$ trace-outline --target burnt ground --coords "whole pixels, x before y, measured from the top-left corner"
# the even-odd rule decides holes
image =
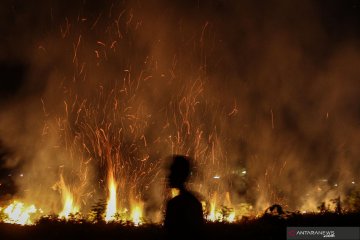
[[[165,235],[161,225],[145,225],[138,227],[128,225],[114,224],[96,224],[72,222],[43,221],[33,226],[23,226],[0,223],[0,239],[4,239],[8,240],[15,239],[95,239],[103,240],[112,239],[131,240],[140,239],[165,239]],[[360,226],[360,213],[334,214],[336,213],[325,213],[323,214],[294,214],[286,219],[275,216],[265,216],[255,219],[245,219],[238,223],[231,224],[225,223],[206,223],[203,235],[197,239],[280,239],[286,239],[286,227],[291,226]]]

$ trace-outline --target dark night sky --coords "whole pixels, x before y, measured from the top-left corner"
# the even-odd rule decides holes
[[[1,2],[0,11],[1,16],[0,57],[1,84],[0,93],[0,100],[1,104],[5,104],[13,99],[19,97],[18,93],[25,82],[29,68],[28,51],[35,46],[37,41],[50,32],[56,31],[59,24],[66,16],[76,16],[80,11],[85,15],[94,16],[97,11],[106,5],[105,3],[95,3],[83,0],[78,0],[69,2],[59,1],[37,1],[33,2],[9,0],[6,0]],[[326,34],[326,42],[324,50],[324,43],[316,41],[315,36],[310,41],[312,45],[310,51],[317,51],[320,57],[326,57],[334,46],[345,39],[353,38],[356,42],[360,36],[360,0],[348,0],[344,1],[338,0],[316,0],[310,1],[319,18],[321,26]],[[206,1],[195,1],[191,0],[183,1],[172,1],[168,3],[163,3],[156,1],[139,1],[139,4],[144,4],[145,6],[157,5],[161,8],[174,8],[178,9],[178,14],[185,16],[192,12],[195,14],[210,18],[220,20],[234,9],[231,8],[235,1],[216,0]],[[252,1],[255,9],[253,13],[255,19],[264,12],[264,22],[268,18],[272,20],[273,16],[269,15],[266,9],[276,9],[275,13],[280,15],[276,17],[282,21],[288,21],[287,25],[292,29],[292,20],[286,12],[297,11],[294,9],[283,9],[275,7],[277,3],[282,1],[269,1],[265,3],[261,1]],[[302,16],[304,21],[311,25],[305,11]],[[282,13],[285,17],[281,17]]]

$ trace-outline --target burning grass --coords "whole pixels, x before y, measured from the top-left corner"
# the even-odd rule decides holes
[[[16,200],[0,209],[0,222],[21,225],[32,225],[46,222],[51,223],[65,223],[65,222],[77,224],[114,224],[139,227],[139,226],[151,224],[160,224],[162,220],[155,222],[145,216],[144,203],[133,201],[130,209],[124,208],[116,208],[117,197],[115,195],[112,200],[111,193],[108,200],[100,200],[95,203],[88,212],[81,212],[73,203],[71,195],[64,197],[63,206],[63,210],[58,214],[47,214],[41,209],[32,204],[27,204],[20,201]],[[253,211],[251,205],[247,204],[236,205],[236,208],[231,208],[224,205],[216,205],[216,201],[207,202],[202,201],[204,217],[206,222],[229,223],[241,223],[257,219],[276,218],[282,220],[298,218],[300,216],[326,216],[324,215],[332,216],[336,214],[340,216],[345,215],[351,215],[360,211],[359,205],[360,199],[357,191],[353,191],[345,200],[341,201],[340,197],[330,200],[330,202],[321,202],[318,206],[316,211],[285,211],[281,205],[275,204],[267,208],[263,213]]]
[[[162,239],[166,236],[161,225],[157,224],[144,224],[140,226],[135,226],[126,222],[120,223],[111,222],[107,223],[103,221],[95,224],[75,218],[67,220],[55,218],[41,218],[35,225],[27,226],[22,226],[4,223],[0,223],[0,232],[4,239],[103,239]],[[295,213],[286,218],[270,215],[266,215],[256,218],[244,218],[236,223],[218,222],[207,222],[204,228],[203,239],[283,239],[286,235],[286,226],[353,226],[360,221],[360,213],[350,212],[342,214],[328,212],[326,213],[309,213],[305,214]]]

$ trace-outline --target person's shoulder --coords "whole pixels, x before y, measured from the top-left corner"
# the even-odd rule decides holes
[[[185,191],[180,194],[176,196],[168,201],[168,204],[176,204],[178,202],[189,201],[189,200],[193,202],[199,202],[197,203],[201,204],[198,198],[196,193],[194,193],[191,191]]]
[[[198,200],[193,193],[192,193],[188,191],[184,191],[184,192],[176,196],[168,201],[168,204],[173,205],[171,204],[175,204],[179,202],[187,201],[191,200],[189,201],[198,201]]]
[[[191,191],[187,191],[183,194],[186,195],[188,197],[190,197],[198,200],[200,198],[198,196],[199,194],[195,192]]]
[[[201,205],[199,198],[198,199],[197,194],[191,191],[186,191],[183,196],[185,197],[183,198],[185,198],[193,202],[193,203],[197,203],[197,204]]]
[[[183,201],[183,196],[180,194],[168,200],[167,204],[168,206],[177,205],[178,203]]]

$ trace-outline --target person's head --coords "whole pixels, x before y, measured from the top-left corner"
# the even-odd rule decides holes
[[[182,155],[173,155],[172,157],[171,155],[171,160],[170,171],[168,176],[169,186],[172,188],[182,188],[187,180],[190,174],[190,158]]]

